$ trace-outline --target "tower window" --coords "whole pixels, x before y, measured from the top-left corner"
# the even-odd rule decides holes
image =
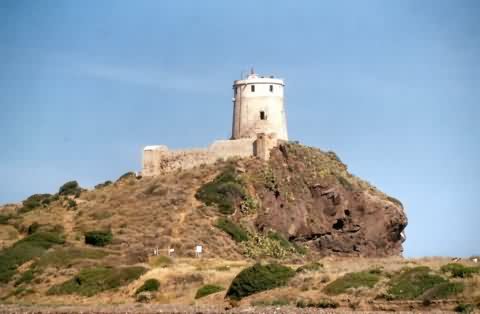
[[[269,88],[270,92],[273,92],[273,85],[270,85]]]
[[[262,120],[266,120],[266,115],[264,111],[260,111],[260,119]]]
[[[255,85],[251,85],[251,92],[255,92]]]

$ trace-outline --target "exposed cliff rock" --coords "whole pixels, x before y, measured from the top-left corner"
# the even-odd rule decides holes
[[[247,164],[246,169],[252,179],[256,195],[261,202],[255,224],[259,231],[272,229],[278,231],[291,241],[308,244],[310,248],[324,255],[346,255],[379,256],[397,255],[402,252],[403,232],[407,224],[407,219],[401,203],[397,200],[384,194],[366,182],[348,173],[347,168],[333,152],[326,152],[296,144],[285,143],[272,150],[270,161],[265,165]]]

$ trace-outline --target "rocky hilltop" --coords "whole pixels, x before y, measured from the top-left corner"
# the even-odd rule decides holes
[[[1,212],[3,236],[0,243],[5,247],[26,235],[33,225],[45,229],[54,227],[61,230],[68,242],[82,244],[86,232],[108,230],[114,239],[105,246],[119,251],[126,260],[132,262],[143,262],[154,248],[165,250],[172,247],[179,256],[191,256],[195,245],[200,244],[205,247],[205,255],[209,257],[231,258],[284,257],[312,255],[332,255],[376,257],[398,255],[402,252],[403,233],[407,220],[401,202],[383,193],[365,181],[349,173],[345,164],[333,153],[293,143],[284,143],[273,149],[269,161],[265,162],[256,158],[220,160],[213,165],[204,165],[189,170],[173,172],[162,176],[140,178],[129,172],[115,182],[108,181],[98,185],[92,190],[81,189],[75,182],[69,182],[56,194],[35,194],[21,204],[4,206]]]

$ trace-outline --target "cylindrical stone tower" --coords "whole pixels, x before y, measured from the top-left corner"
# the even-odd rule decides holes
[[[232,139],[249,138],[254,138],[260,133],[270,134],[275,133],[277,138],[283,140],[288,140],[286,117],[284,102],[284,83],[282,79],[275,78],[272,76],[267,77],[258,75],[253,72],[245,79],[234,81],[233,87],[234,93],[234,104],[232,134]]]

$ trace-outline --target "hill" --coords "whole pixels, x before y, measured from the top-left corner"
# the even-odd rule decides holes
[[[435,276],[434,283],[414,295],[403,298],[387,292],[394,284],[389,279],[402,276],[403,267],[419,266],[416,262],[401,259],[403,233],[407,220],[401,202],[383,193],[365,181],[347,172],[347,168],[333,152],[327,152],[293,143],[285,143],[272,150],[270,159],[267,163],[255,158],[220,160],[213,165],[207,165],[154,177],[138,177],[133,173],[127,173],[114,182],[107,181],[90,190],[83,189],[74,181],[65,183],[56,194],[35,194],[19,204],[4,205],[0,211],[0,296],[4,302],[61,303],[121,303],[137,301],[190,304],[199,295],[197,303],[204,303],[202,296],[212,294],[213,303],[222,306],[235,303],[224,301],[225,291],[238,273],[256,261],[267,261],[289,265],[288,277],[261,293],[246,297],[240,304],[272,303],[279,298],[290,304],[320,306],[315,298],[326,298],[341,306],[348,306],[342,295],[353,289],[365,289],[354,298],[361,308],[376,308],[364,300],[380,300],[377,309],[391,302],[393,308],[401,308],[406,300],[428,300],[435,303],[441,293],[448,297],[463,294],[455,300],[474,300],[479,296],[470,292],[479,286],[477,274],[456,286],[457,279],[451,282],[438,261],[427,263],[428,269],[422,276]],[[360,272],[360,284],[330,293],[326,286],[350,272]],[[195,258],[195,245],[203,246],[202,258]],[[369,284],[362,283],[365,275]],[[472,274],[476,274],[476,268],[471,268]],[[173,249],[172,257],[166,256]]]

